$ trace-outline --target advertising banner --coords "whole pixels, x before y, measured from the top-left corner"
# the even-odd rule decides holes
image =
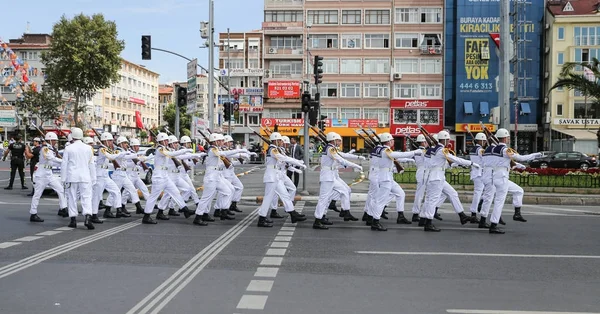
[[[300,98],[300,81],[268,81],[268,98]]]
[[[239,96],[239,111],[240,113],[245,112],[262,112],[263,110],[263,101],[262,96],[255,96],[241,95],[243,96]]]
[[[443,100],[390,100],[391,114],[391,118],[390,133],[394,136],[403,136],[403,134],[413,135],[420,134],[418,123],[422,124],[425,129],[431,133],[437,133],[443,129],[443,124],[444,104]]]

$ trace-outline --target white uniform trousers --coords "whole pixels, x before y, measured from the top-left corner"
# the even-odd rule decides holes
[[[237,202],[239,202],[243,193],[244,187],[241,181],[236,175],[232,174],[225,177],[225,179],[229,181],[232,185],[234,189],[233,198],[232,196],[232,201]]]
[[[396,208],[397,212],[404,212],[404,207],[405,193],[398,183],[394,181],[385,181],[379,183],[379,188],[377,192],[376,199],[376,206],[373,211],[373,219],[379,220],[383,211],[385,206],[394,198],[396,199]]]
[[[30,214],[37,214],[37,208],[39,204],[39,201],[46,187],[50,187],[58,194],[59,200],[59,209],[67,208],[67,201],[65,197],[64,189],[59,179],[53,176],[35,176],[34,172],[34,194],[31,203]]]
[[[117,170],[117,171],[113,172],[112,180],[114,181],[117,186],[119,190],[124,189],[124,193],[126,192],[130,195],[127,197],[121,197],[121,205],[125,205],[129,196],[132,200],[132,203],[137,203],[140,201],[138,193],[136,188],[131,181],[126,173],[127,172]],[[113,205],[118,205],[117,203]]]
[[[201,198],[197,204],[196,215],[202,215],[210,212],[210,206],[213,199],[217,193],[222,197],[217,197],[217,200],[214,206],[220,209],[229,209],[234,192],[231,184],[227,181],[223,179],[220,180],[213,180],[204,182],[204,187]]]
[[[289,198],[293,203],[297,190],[293,182],[287,175],[283,174],[280,178],[280,179],[283,183],[289,194]],[[275,197],[271,203],[270,209],[276,209],[278,208],[278,204],[279,198]]]
[[[493,177],[493,183],[495,188],[494,205],[492,213],[490,220],[491,223],[498,223],[501,216],[504,204],[508,191],[508,184],[509,180],[505,177]]]
[[[197,205],[200,200],[196,191],[192,184],[186,180],[184,176],[179,175],[177,176],[170,176],[170,179],[180,191],[180,196],[184,203],[191,197]],[[158,206],[160,209],[173,208],[176,203],[169,195],[166,195],[159,201]]]
[[[376,202],[377,192],[379,188],[379,184],[377,180],[373,180],[369,182],[369,187],[367,195],[367,197],[363,211],[367,213],[369,216],[373,216],[373,209],[376,205],[375,200]]]
[[[259,209],[258,214],[262,217],[266,217],[269,212],[269,208],[275,198],[276,201],[278,196],[280,198],[284,206],[285,212],[290,212],[294,210],[294,206],[290,198],[290,195],[283,181],[282,180],[278,180],[274,182],[265,182],[265,195],[262,203]]]
[[[512,203],[514,207],[521,207],[524,192],[522,188],[513,182],[507,179],[503,182],[499,179],[494,179],[494,189],[495,195],[493,200],[494,204],[494,208],[490,222],[494,223],[498,223],[501,216],[502,209],[506,198],[506,195],[510,193],[512,197]],[[498,185],[497,187],[496,181],[504,185],[506,191],[500,191],[504,194],[504,198],[499,198]],[[487,217],[490,207],[488,206],[488,210],[483,217]],[[482,212],[483,214],[483,207]]]
[[[135,176],[131,175],[129,178],[135,188],[141,192],[144,199],[147,200],[149,199],[150,195],[148,188],[146,185],[139,176]],[[126,201],[130,199],[131,199],[130,194],[126,189],[123,193],[122,198]],[[137,195],[137,190],[136,193]]]
[[[144,211],[145,214],[150,214],[152,213],[158,199],[163,192],[165,193],[163,197],[164,198],[168,195],[177,203],[180,208],[187,206],[180,194],[180,192],[175,184],[167,177],[161,177],[159,178],[153,177],[152,187],[149,199],[147,199]]]
[[[456,213],[459,213],[464,212],[464,209],[458,195],[457,191],[446,181],[444,181],[442,192],[443,194],[449,198],[452,205]],[[436,207],[438,207],[442,205],[446,198],[447,197],[440,196],[436,205]]]
[[[426,189],[426,184],[425,180],[421,179],[420,181],[417,177],[417,185],[416,189],[414,202],[412,208],[412,213],[415,214],[419,214],[421,211],[422,204]]]
[[[213,208],[216,209],[229,209],[233,200],[233,196],[235,195],[235,188],[231,182],[225,178],[221,180],[222,184],[227,185],[232,194],[231,193],[231,198],[229,202],[227,202],[227,195],[219,192],[217,194],[217,198],[214,204]]]
[[[320,182],[320,186],[319,199],[314,214],[315,218],[320,219],[326,214],[329,205],[331,201],[335,199],[337,192],[341,200],[341,206],[343,210],[350,210],[350,189],[347,184],[340,179],[335,178],[334,181],[324,181]]]
[[[195,201],[193,202],[198,203],[200,199],[198,195],[197,191],[190,176],[186,173],[182,173],[180,176],[180,181],[181,179],[182,183],[187,183],[188,189],[187,191],[183,192],[184,201],[185,200],[189,199],[190,197]]]
[[[82,208],[82,215],[92,215],[94,207],[92,203],[92,184],[88,182],[78,182],[76,183],[66,183],[65,189],[65,193],[67,198],[68,208],[69,217],[78,217],[78,212],[77,205],[79,200],[81,204]],[[96,214],[97,212],[97,204],[96,206]]]
[[[426,194],[424,203],[421,209],[423,211],[420,215],[421,218],[432,219],[435,213],[435,208],[439,202],[440,197],[441,197],[444,186],[445,181],[439,180],[433,181],[427,181],[426,188]]]
[[[482,197],[483,201],[482,208],[480,212],[480,216],[483,217],[487,217],[489,213],[496,191],[493,181],[491,177],[485,177],[482,179],[484,186]]]
[[[473,197],[472,203],[470,207],[470,212],[473,213],[477,213],[478,206],[482,196],[484,188],[484,185],[483,180],[481,176],[479,176],[472,179],[472,180],[474,184]]]
[[[93,214],[97,214],[100,201],[103,197],[104,190],[107,190],[109,194],[109,200],[111,200],[113,205],[122,204],[121,199],[121,194],[120,190],[115,182],[111,178],[102,176],[97,178],[96,184],[93,187],[92,206],[92,210]]]

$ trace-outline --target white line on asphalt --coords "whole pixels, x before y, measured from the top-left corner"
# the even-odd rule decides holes
[[[67,231],[74,230],[74,228],[66,227],[59,227],[61,228],[57,228],[53,230],[62,231]]]
[[[271,248],[269,249],[268,249],[266,254],[264,255],[273,256],[284,256],[287,250],[285,249],[275,249]]]
[[[0,268],[0,279],[22,270],[26,269],[51,258],[70,251],[87,244],[121,232],[140,225],[140,220],[132,222],[97,233],[56,247],[39,253],[16,262]]]
[[[281,231],[276,235],[279,236],[292,236],[294,232],[292,231]]]
[[[21,242],[2,242],[4,243],[0,243],[0,249],[2,249],[14,246],[21,244]]]
[[[573,209],[559,208],[547,206],[537,205],[526,205],[526,209],[528,207],[538,208],[539,209],[553,210],[560,211],[569,212],[586,213],[591,211],[589,210],[579,210]]]
[[[445,312],[449,313],[472,314],[600,314],[600,313],[584,312],[564,312],[542,311],[517,311],[495,310],[479,310],[457,309],[449,309]]]
[[[403,225],[391,224],[387,226],[388,230],[398,230],[419,231],[423,231],[423,227],[419,227],[415,224],[407,225]],[[442,230],[449,230],[470,231],[489,232],[489,229],[482,228],[478,228],[474,224],[474,228],[462,227],[447,227],[443,226],[439,228]],[[349,224],[344,225],[336,224],[338,225],[329,226],[330,229],[359,229],[370,230],[368,226],[360,225],[347,225]],[[405,227],[399,227],[401,226],[407,226]],[[465,225],[468,226],[470,225]]]
[[[64,232],[62,231],[44,231],[46,232],[42,232],[35,235],[42,236],[50,236]]]
[[[278,272],[279,268],[275,267],[258,267],[257,270],[254,275],[256,277],[276,277],[276,276]]]
[[[600,259],[600,256],[590,255],[559,255],[515,254],[484,253],[474,253],[452,252],[406,252],[384,251],[354,251],[358,254],[383,255],[410,255],[417,256],[421,255],[426,256],[462,256],[485,257],[509,257],[532,258],[554,258],[577,259]]]
[[[295,231],[295,227],[281,227],[280,230],[283,231]]]
[[[274,281],[272,280],[252,280],[249,284],[246,290],[248,291],[259,292],[270,292],[272,288]]]
[[[204,267],[232,241],[236,238],[245,230],[255,217],[258,209],[256,209],[230,229],[206,247],[191,259],[169,278],[126,313],[129,314],[138,313],[157,313],[169,303]],[[152,312],[149,311],[154,308]]]
[[[260,265],[269,266],[279,266],[282,264],[283,260],[283,258],[281,257],[263,257],[263,258],[260,263]]]
[[[30,242],[39,239],[43,238],[43,236],[26,236],[18,239],[13,240],[15,241],[24,242]]]
[[[281,241],[285,242],[287,241],[291,241],[291,237],[289,236],[276,236],[274,240],[275,241]]]
[[[265,306],[268,296],[264,295],[243,295],[239,302],[237,306],[238,309],[248,309],[263,310]]]
[[[272,242],[271,245],[271,247],[278,248],[288,248],[289,246],[289,242]]]

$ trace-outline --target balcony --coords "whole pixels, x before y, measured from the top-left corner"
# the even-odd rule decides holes
[[[297,59],[301,60],[303,57],[303,51],[304,53],[303,47],[299,46],[300,47],[265,47],[265,51],[264,58],[267,59]]]
[[[262,22],[262,29],[265,35],[290,34],[303,34],[304,30],[304,22]]]
[[[274,80],[281,79],[301,79],[303,76],[303,74],[281,73],[272,73],[272,71],[270,71],[270,73],[266,74],[269,76],[267,77],[266,75],[264,81],[268,81],[270,79],[276,79]]]
[[[266,9],[273,8],[278,8],[302,9],[303,7],[303,0],[265,0],[265,4],[264,8]]]
[[[443,46],[441,45],[424,45],[420,46],[420,51],[422,55],[441,55],[443,52]]]

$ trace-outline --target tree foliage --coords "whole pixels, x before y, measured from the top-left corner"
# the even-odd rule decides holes
[[[25,91],[23,100],[15,102],[17,107],[21,112],[28,112],[30,118],[39,118],[38,125],[45,121],[57,119],[60,115],[61,107],[63,103],[61,93],[55,89],[45,88],[39,92],[31,90]]]
[[[171,103],[166,106],[163,113],[163,118],[167,123],[170,132],[176,133],[175,132],[176,109],[175,104]],[[191,135],[190,127],[192,119],[191,115],[187,114],[185,110],[180,110],[180,136],[185,135]]]
[[[45,65],[47,78],[45,83],[55,89],[70,93],[75,97],[73,112],[74,121],[78,121],[78,114],[86,108],[79,108],[80,101],[93,97],[98,90],[107,88],[114,82],[120,79],[118,71],[121,67],[121,61],[120,54],[124,48],[124,41],[118,40],[116,23],[105,20],[103,14],[95,14],[91,16],[80,14],[69,20],[63,15],[59,21],[53,26],[52,38],[49,50],[42,54],[42,60]]]
[[[570,62],[563,65],[560,75],[556,83],[551,88],[551,90],[558,88],[565,88],[569,90],[576,90],[582,93],[582,95],[588,97],[593,106],[600,107],[600,62],[596,57],[590,62]],[[593,79],[585,75],[584,67],[590,73],[594,75]]]

